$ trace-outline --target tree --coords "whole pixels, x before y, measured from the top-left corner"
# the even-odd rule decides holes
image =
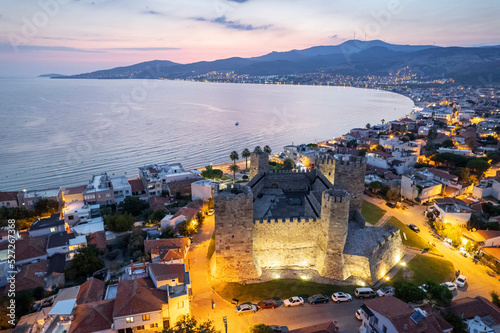
[[[201,228],[203,224],[205,219],[205,216],[200,210],[196,215],[195,217],[197,222],[198,228]]]
[[[492,298],[492,303],[496,305],[496,306],[500,308],[500,298],[498,294],[494,291],[493,290],[490,294]]]
[[[282,170],[291,170],[295,168],[296,166],[293,160],[292,160],[288,158],[284,161],[283,165]]]
[[[447,312],[444,316],[444,318],[449,324],[453,326],[453,333],[466,333],[468,332],[467,327],[467,325],[462,318],[452,312]]]
[[[130,231],[134,223],[134,219],[132,215],[127,213],[125,214],[109,215],[104,217],[104,222],[106,226],[109,231],[119,232]]]
[[[248,157],[252,156],[251,155],[251,153],[248,148],[246,148],[242,151],[241,156],[246,159],[245,160],[246,164],[245,165],[245,169],[248,169]]]
[[[384,147],[381,145],[378,144],[374,146],[374,148],[373,146],[371,150],[374,151],[379,151],[384,152],[386,151]]]
[[[137,197],[133,196],[129,196],[124,199],[124,200],[120,205],[124,212],[131,214],[133,216],[139,216],[142,212],[145,209],[149,207],[149,204],[146,202]]]
[[[388,201],[396,201],[398,199],[399,195],[399,191],[398,191],[394,189],[389,189],[386,194]]]
[[[381,124],[383,125],[385,123],[385,119],[381,119]]]
[[[270,147],[271,146],[266,145],[265,147],[264,145],[263,151],[266,153],[270,155],[272,151]]]
[[[370,123],[367,123],[366,126],[367,129],[370,129],[371,127]]]
[[[254,153],[261,153],[262,151],[261,147],[260,146],[256,146],[254,149]]]
[[[142,230],[139,228],[134,228],[131,233],[128,242],[127,246],[129,254],[132,258],[132,260],[136,261],[137,260],[143,255],[144,251],[144,238],[142,234]]]
[[[365,148],[361,148],[363,149],[359,149],[358,152],[358,156],[365,156],[367,151],[369,150]]]
[[[166,227],[166,228],[162,230],[162,232],[160,236],[160,238],[164,239],[169,238],[175,238],[175,229],[173,227],[169,226]]]
[[[164,209],[160,209],[156,211],[155,211],[148,216],[147,220],[152,224],[158,225],[163,218],[167,215],[167,211]]]
[[[480,158],[474,158],[476,159],[472,159],[467,162],[467,168],[471,170],[481,177],[484,172],[488,170],[490,166],[488,162],[484,159]]]
[[[274,333],[274,330],[269,326],[264,324],[258,323],[260,324],[255,324],[250,326],[246,333]]]
[[[204,168],[206,169],[202,171],[202,176],[206,179],[219,179],[223,177],[223,171],[219,169],[212,169],[214,168],[210,165],[209,165]]]
[[[45,199],[40,199],[35,203],[34,208],[35,214],[39,216],[48,213],[52,214],[58,212],[59,208],[59,203],[56,201]]]
[[[236,151],[232,151],[230,154],[230,158],[233,162],[234,165],[235,163],[239,158],[239,156],[237,152]]]
[[[459,167],[452,171],[452,173],[460,178],[458,179],[466,183],[469,183],[471,179],[470,178],[470,171],[466,168]]]
[[[191,237],[196,234],[198,230],[195,224],[190,221],[186,220],[187,221],[180,222],[178,230],[180,235],[181,235],[184,237]]]
[[[162,333],[221,333],[214,328],[211,320],[208,320],[202,323],[198,324],[195,318],[188,315],[182,315],[180,319],[176,323],[174,327],[168,329],[164,329]]]
[[[372,181],[374,182],[370,182],[368,186],[372,192],[373,192],[377,193],[382,187],[382,183],[379,181]]]
[[[452,148],[454,147],[454,143],[451,139],[447,139],[442,142],[442,147],[445,148]]]
[[[233,183],[235,183],[235,175],[238,170],[239,170],[239,166],[235,164],[234,164],[230,166],[229,169],[232,173],[233,171]]]
[[[425,299],[426,295],[424,291],[414,284],[410,282],[402,280],[397,280],[393,285],[395,289],[395,297],[396,297],[406,302],[420,303]]]
[[[98,257],[97,249],[93,246],[89,246],[87,247],[79,248],[73,258],[70,264],[66,269],[66,277],[70,280],[74,280],[78,278],[84,278],[91,276],[95,272],[103,268],[104,268],[104,261]]]
[[[428,281],[426,284],[426,289],[427,291],[430,295],[432,300],[442,306],[446,306],[450,305],[453,297],[453,295],[449,289],[445,286],[436,283],[432,281]]]

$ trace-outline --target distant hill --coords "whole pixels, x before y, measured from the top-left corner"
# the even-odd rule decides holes
[[[129,78],[151,78],[181,79],[208,73],[212,71],[233,71],[238,74],[246,74],[255,76],[276,75],[288,75],[322,71],[326,73],[358,76],[367,75],[387,75],[408,66],[414,73],[425,76],[437,78],[452,78],[459,84],[495,84],[500,83],[500,50],[499,46],[481,47],[440,47],[429,45],[399,45],[391,44],[378,40],[368,41],[350,40],[338,45],[330,46],[317,46],[301,50],[293,50],[285,52],[272,52],[263,56],[248,58],[239,58],[235,57],[213,61],[204,61],[187,64],[180,64],[169,61],[156,60],[133,65],[77,75],[66,76],[62,78],[122,79]]]
[[[43,78],[52,78],[63,77],[66,75],[52,73],[50,74],[43,74],[38,76],[38,77]]]

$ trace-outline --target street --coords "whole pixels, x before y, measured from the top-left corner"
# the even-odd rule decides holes
[[[228,333],[244,333],[250,325],[258,323],[284,326],[290,329],[294,329],[323,322],[329,320],[336,320],[341,332],[357,333],[360,323],[353,315],[363,302],[354,298],[352,302],[336,304],[331,302],[327,304],[315,305],[307,304],[293,308],[285,308],[281,306],[274,310],[260,310],[256,313],[245,314],[240,316],[235,314],[233,305],[221,298],[212,291],[208,282],[206,256],[210,239],[214,229],[214,216],[207,216],[201,231],[193,237],[193,242],[188,253],[186,261],[191,272],[193,297],[191,305],[191,313],[198,321],[212,320],[216,328],[224,332],[223,316],[227,317]],[[482,296],[491,300],[490,294],[492,290],[500,291],[499,276],[492,277],[487,272],[493,272],[488,267],[474,264],[471,259],[464,257],[457,252],[443,245],[432,233],[423,214],[424,206],[416,205],[405,210],[388,208],[383,200],[364,196],[366,200],[382,208],[406,224],[414,223],[421,229],[420,236],[430,243],[434,242],[438,251],[442,253],[445,259],[451,261],[456,269],[460,269],[461,273],[467,276],[468,282],[465,287],[453,292],[456,298]]]

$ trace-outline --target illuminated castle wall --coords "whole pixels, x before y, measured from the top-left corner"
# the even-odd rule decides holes
[[[251,181],[245,186],[234,186],[217,193],[215,200],[215,252],[211,267],[212,278],[218,281],[253,283],[279,277],[296,277],[303,276],[319,282],[328,278],[328,282],[343,281],[374,283],[385,275],[403,256],[403,248],[400,233],[398,229],[386,230],[375,227],[365,227],[365,222],[360,213],[366,164],[364,158],[349,157],[345,160],[328,158],[316,161],[316,169],[305,172],[269,172],[266,153],[252,154],[251,161],[254,167]],[[300,206],[291,206],[286,201],[291,197],[300,198]],[[295,207],[302,215],[293,217]],[[292,210],[280,210],[281,205]]]

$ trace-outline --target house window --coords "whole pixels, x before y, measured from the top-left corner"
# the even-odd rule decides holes
[[[138,326],[137,329],[138,330],[144,330],[145,329],[144,325],[140,325],[142,326]]]
[[[383,327],[382,331],[383,333],[387,333],[387,328],[384,324]]]
[[[50,230],[50,232],[54,232],[57,230],[53,227],[51,227]]]
[[[142,315],[142,319],[143,321],[147,321],[150,320],[150,315],[148,314],[144,315]]]
[[[134,318],[132,317],[126,317],[126,323],[133,323],[134,322]]]
[[[378,325],[378,317],[374,316],[373,319],[374,317],[373,322],[373,324],[376,325]]]
[[[181,302],[177,303],[177,309],[182,309],[184,306],[184,301],[179,301]]]
[[[68,220],[74,220],[74,216],[70,215],[68,216]]]
[[[156,324],[150,324],[150,328],[153,328],[158,327],[158,323],[154,323]]]

